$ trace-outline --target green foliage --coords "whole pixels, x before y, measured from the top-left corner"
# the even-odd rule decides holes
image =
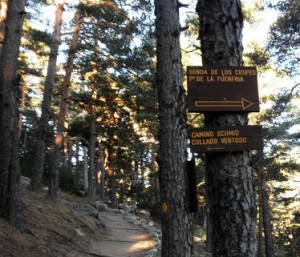
[[[297,0],[290,0],[286,1],[280,1],[275,5],[270,6],[277,9],[281,12],[277,20],[273,25],[270,30],[270,37],[269,41],[268,48],[270,52],[276,59],[279,65],[287,70],[292,75],[299,74],[299,70],[300,59],[299,55],[300,47],[300,23],[299,18],[300,6],[300,2]]]
[[[270,68],[270,66],[269,62],[270,58],[266,49],[262,47],[257,44],[253,43],[251,47],[250,45],[251,52],[248,52],[244,54],[245,58],[247,58],[247,65],[252,66],[258,66],[262,69],[263,68],[262,72],[263,71],[266,70]]]
[[[264,8],[264,1],[258,0],[253,0],[255,1],[248,2],[242,1],[242,9],[244,21],[246,21],[251,24],[255,24],[257,21],[260,11],[262,11]]]
[[[193,15],[195,16],[189,16],[185,21],[187,28],[188,29],[184,31],[185,36],[192,38],[196,38],[198,37],[199,29],[199,19],[197,15]]]
[[[193,232],[193,236],[200,238],[203,243],[206,239],[206,232],[201,226],[195,225],[194,224]]]
[[[269,191],[270,205],[272,209],[272,216],[273,232],[275,236],[274,241],[275,245],[280,249],[285,251],[285,254],[292,251],[292,246],[295,242],[291,234],[296,232],[293,228],[292,222],[294,218],[293,209],[299,204],[294,196],[296,188],[292,183],[295,179],[300,168],[299,160],[296,152],[299,147],[299,138],[297,138],[297,133],[291,133],[294,126],[299,124],[299,109],[293,104],[299,97],[297,88],[300,86],[297,84],[290,88],[270,95],[267,100],[272,103],[270,107],[261,112],[260,121],[265,124],[264,131],[264,159],[262,165],[265,172],[269,187]],[[296,256],[292,254],[291,256]]]

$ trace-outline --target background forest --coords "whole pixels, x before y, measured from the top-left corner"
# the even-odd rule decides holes
[[[19,60],[18,80],[20,89],[20,113],[19,122],[21,175],[31,178],[30,190],[39,192],[44,185],[49,186],[48,197],[55,200],[58,188],[80,194],[86,194],[91,200],[100,199],[115,207],[124,202],[136,204],[140,207],[150,209],[154,216],[160,213],[157,155],[158,149],[158,105],[157,100],[154,17],[154,7],[151,0],[125,0],[40,1],[28,0]],[[262,238],[271,230],[276,256],[300,256],[300,177],[299,173],[300,157],[299,141],[300,137],[300,98],[299,94],[300,76],[300,4],[299,0],[271,1],[244,1],[244,66],[256,66],[259,72],[258,80],[261,110],[259,114],[251,114],[249,123],[264,125],[264,152],[251,152],[257,189],[258,217],[258,231],[262,250],[264,246]],[[184,67],[188,65],[201,65],[198,35],[198,18],[195,12],[196,1],[185,1],[190,7],[180,9],[182,16],[182,55]],[[204,167],[205,156],[197,155],[197,183],[199,206],[196,222],[200,231],[205,230],[206,222]],[[189,114],[188,126],[199,127],[204,123],[202,115]]]

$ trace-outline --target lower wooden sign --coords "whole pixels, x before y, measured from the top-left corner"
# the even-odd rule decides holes
[[[263,150],[263,144],[262,125],[255,125],[253,126],[247,126],[225,127],[215,127],[195,128],[189,129],[188,134],[190,141],[190,147],[193,152],[197,153],[218,152],[238,151],[251,150]]]

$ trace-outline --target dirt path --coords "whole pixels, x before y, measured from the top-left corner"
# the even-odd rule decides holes
[[[89,253],[94,256],[105,257],[141,257],[145,256],[146,252],[154,248],[155,246],[155,242],[145,230],[141,226],[133,224],[128,220],[124,218],[124,214],[117,212],[106,211],[99,214],[99,219],[104,226],[107,233],[105,237],[98,241],[92,241]]]

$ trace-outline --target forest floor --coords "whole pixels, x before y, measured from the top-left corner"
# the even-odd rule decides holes
[[[11,226],[7,220],[0,218],[0,257],[96,257],[144,257],[147,252],[154,250],[157,243],[144,228],[129,221],[124,214],[119,211],[108,210],[103,212],[98,213],[98,216],[88,215],[76,210],[75,205],[90,206],[87,199],[63,192],[59,192],[56,203],[46,200],[46,188],[42,193],[38,194],[29,191],[24,185],[23,190],[24,212],[26,224],[26,229],[21,231]],[[192,256],[205,256],[198,253]],[[157,226],[152,229],[159,229]]]

